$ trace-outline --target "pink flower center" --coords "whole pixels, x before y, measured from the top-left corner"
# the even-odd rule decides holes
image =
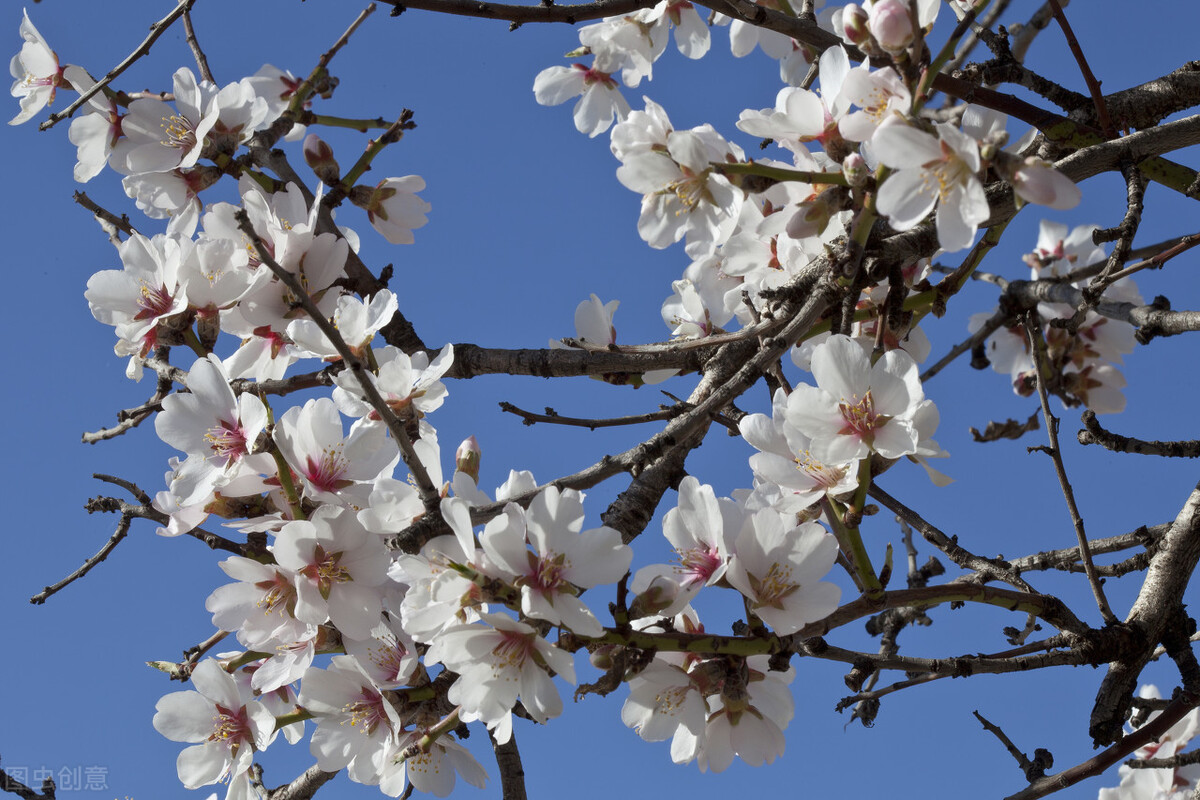
[[[140,295],[136,303],[140,310],[135,319],[150,319],[162,316],[169,312],[173,304],[172,294],[164,286],[152,287],[143,281],[140,290]]]
[[[352,578],[344,566],[340,564],[341,552],[326,553],[322,545],[317,545],[314,549],[310,563],[300,572],[308,578],[317,582],[322,596],[327,597],[332,584],[350,581]]]
[[[306,457],[306,461],[304,475],[313,487],[323,492],[335,492],[353,483],[342,478],[347,466],[346,460],[342,454],[340,445],[326,448],[315,461],[312,456]]]
[[[208,738],[211,741],[221,743],[228,747],[232,753],[236,753],[239,746],[243,743],[253,743],[253,737],[245,707],[241,707],[235,711],[220,705],[215,705],[216,713],[213,719],[213,731]]]
[[[370,736],[382,725],[390,729],[391,725],[383,706],[384,701],[381,695],[363,688],[357,698],[344,706],[342,711],[349,715],[349,724],[353,727],[359,727],[364,734]]]
[[[496,632],[500,637],[500,642],[493,648],[492,653],[496,660],[493,666],[493,672],[497,673],[505,669],[520,669],[533,653],[532,635],[528,635],[513,631],[497,630]]]
[[[246,436],[244,431],[238,424],[222,420],[218,425],[210,428],[204,437],[214,456],[224,459],[226,467],[248,453]]]
[[[530,551],[528,555],[531,569],[525,581],[530,587],[541,594],[545,595],[563,591],[567,582],[563,575],[567,569],[565,554],[554,554],[540,557]]]
[[[873,440],[875,431],[889,421],[890,417],[878,414],[874,408],[872,393],[869,389],[860,400],[856,395],[849,402],[844,398],[838,406],[845,425],[837,432],[842,435],[850,435],[869,443]]]
[[[696,548],[680,553],[680,568],[683,574],[687,576],[685,585],[694,585],[698,583],[706,583],[722,564],[722,558],[715,547],[708,548]]]
[[[591,86],[598,83],[610,89],[615,89],[617,84],[615,79],[608,73],[589,68],[577,63],[572,66],[583,73],[585,86]]]

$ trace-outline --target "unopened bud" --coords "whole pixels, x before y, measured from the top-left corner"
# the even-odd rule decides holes
[[[865,184],[870,175],[870,171],[863,157],[858,153],[851,153],[844,158],[842,163],[843,173],[851,187],[860,188]]]
[[[303,151],[306,162],[313,170],[317,177],[324,183],[330,185],[338,183],[341,179],[339,166],[334,158],[332,148],[315,134],[310,133],[305,139],[303,145]]]
[[[913,21],[909,13],[908,3],[901,0],[876,0],[869,13],[868,26],[871,34],[883,50],[894,55],[904,51],[913,41],[915,34]]]
[[[842,10],[841,22],[844,38],[856,45],[861,44],[869,39],[870,35],[868,28],[868,13],[855,3],[849,3]]]
[[[471,435],[459,445],[455,455],[455,461],[456,471],[464,473],[478,484],[481,456],[481,449],[475,436]]]

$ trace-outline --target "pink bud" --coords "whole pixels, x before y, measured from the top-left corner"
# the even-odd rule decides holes
[[[912,43],[914,36],[914,28],[907,3],[902,0],[877,0],[870,9],[868,23],[869,30],[882,49],[892,54],[900,53]]]
[[[481,449],[476,437],[472,435],[463,441],[456,451],[455,457],[456,471],[462,472],[478,482],[481,457]]]
[[[858,5],[854,3],[849,3],[842,9],[841,22],[844,38],[858,46],[869,38],[869,33],[867,28],[868,14]]]
[[[859,153],[856,152],[848,154],[843,161],[843,173],[852,187],[860,187],[865,184],[866,180],[869,175],[869,170],[865,161]]]
[[[340,169],[334,157],[331,147],[315,134],[310,133],[306,137],[303,144],[303,152],[306,162],[321,181],[327,184],[337,184],[340,180]]]

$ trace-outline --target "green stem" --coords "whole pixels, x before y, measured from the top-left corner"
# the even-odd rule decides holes
[[[400,140],[411,115],[406,113],[389,126],[385,132],[370,142],[362,155],[347,174],[343,178],[340,185],[347,194],[354,187],[358,180],[370,167],[372,161],[386,146]]]
[[[316,114],[306,116],[304,120],[309,125],[320,125],[331,127],[346,128],[364,132],[371,129],[388,129],[392,123],[380,117],[372,119],[358,119]]]
[[[194,330],[189,326],[183,333],[184,343],[200,358],[206,358],[210,352],[203,346]]]
[[[294,519],[301,520],[306,518],[292,475],[290,467],[273,438],[268,438],[268,448],[276,465],[281,487],[286,497]],[[273,431],[275,423],[273,411],[265,395],[260,392],[260,398],[266,408],[268,419],[268,427]]]
[[[836,537],[842,545],[844,552],[853,565],[865,597],[875,599],[882,595],[883,588],[869,557],[857,526],[852,526],[847,523],[844,511],[838,502],[827,497],[823,503],[829,521]],[[869,474],[869,459],[864,459],[861,463],[865,463]],[[860,463],[860,475],[863,469]]]
[[[849,185],[845,176],[839,172],[826,172],[804,171],[771,166],[754,162],[740,163],[710,162],[710,166],[714,171],[728,175],[750,175],[768,178],[781,182],[794,181],[812,184],[829,184],[843,186]]]

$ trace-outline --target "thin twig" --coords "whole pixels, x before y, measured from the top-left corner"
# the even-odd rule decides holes
[[[997,737],[1016,761],[1027,779],[1031,782],[1044,776],[1046,769],[1052,766],[1053,760],[1048,751],[1040,749],[1035,752],[1035,757],[1032,761],[1014,744],[1001,728],[988,720],[975,710],[973,714],[980,722],[985,729]]]
[[[211,71],[206,57],[199,43],[194,30],[189,9],[184,9],[183,20],[186,36],[186,41],[193,54],[202,78],[212,83],[216,82]]]
[[[1099,83],[1092,72],[1080,45],[1071,28],[1060,5],[1059,0],[1048,0],[1050,7],[1055,19],[1063,31],[1071,51],[1079,66],[1096,108],[1097,118],[1101,128],[1109,139],[1116,138],[1117,133],[1112,124]]]
[[[136,407],[120,410],[117,415],[119,424],[110,428],[103,428],[94,432],[83,432],[82,437],[82,443],[92,444],[114,438],[137,426],[154,413],[162,409],[162,400],[170,393],[173,386],[172,381],[160,375],[157,380],[155,393],[144,403]]]
[[[165,17],[152,25],[146,39],[126,58],[86,91],[82,92],[77,99],[61,112],[54,113],[38,126],[40,131],[48,129],[63,119],[69,117],[85,103],[108,85],[139,59],[148,54],[153,43],[184,13],[190,11],[196,0],[180,0],[179,4]]]
[[[1003,327],[1009,320],[1009,315],[1002,309],[998,309],[976,332],[955,346],[944,356],[920,375],[920,380],[924,383],[937,374],[962,354],[972,350],[981,344],[993,333]]]
[[[43,590],[30,598],[30,603],[37,605],[44,604],[49,597],[89,573],[96,565],[105,560],[111,551],[128,535],[129,527],[133,517],[129,514],[122,513],[115,532],[96,554],[90,557],[78,568],[64,578],[54,584],[46,586]]]
[[[1037,389],[1048,433],[1049,447],[1043,448],[1051,457],[1073,524],[1086,574],[1101,615],[1107,624],[1117,623],[1117,619],[1108,604],[1100,580],[1097,576],[1083,522],[1076,504],[1072,487],[1066,474],[1057,435],[1059,420],[1051,413],[1046,385],[1046,374],[1049,368],[1046,358],[1046,344],[1041,331],[1040,325],[1036,324],[1032,314],[1027,314],[1023,320],[1030,343],[1030,350],[1035,366]]]
[[[116,231],[122,232],[127,236],[132,236],[138,232],[131,224],[127,215],[123,215],[119,217],[100,206],[93,201],[83,191],[77,191],[72,195],[75,202],[93,214],[101,225],[109,235],[114,244],[119,245],[121,240],[116,235]]]
[[[521,417],[525,425],[530,426],[540,422],[587,428],[593,430],[599,428],[629,425],[671,419],[688,410],[687,404],[644,414],[600,419],[567,417],[560,415],[548,406],[545,414],[539,414],[521,409],[510,402],[501,401],[499,405],[501,410]]]

